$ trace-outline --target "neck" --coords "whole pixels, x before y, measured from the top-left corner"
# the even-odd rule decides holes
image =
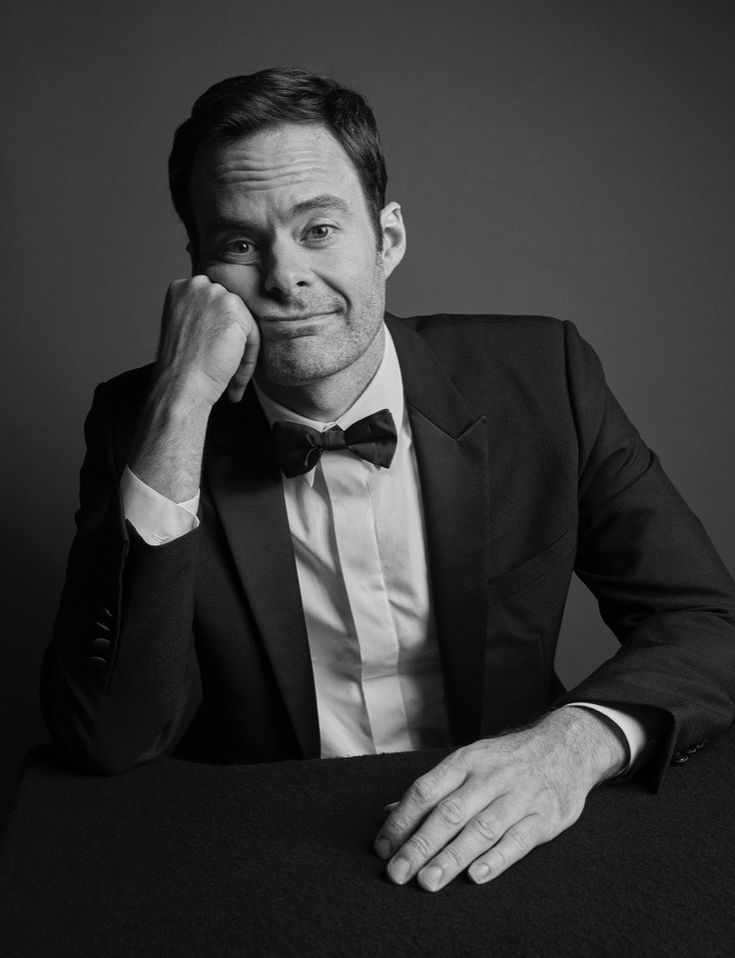
[[[307,418],[323,422],[334,421],[350,408],[363,392],[377,371],[383,356],[385,331],[383,327],[363,354],[353,363],[344,369],[322,379],[303,384],[293,385],[273,383],[256,375],[257,384],[269,397],[283,406]]]

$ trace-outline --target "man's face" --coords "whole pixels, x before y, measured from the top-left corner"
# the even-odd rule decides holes
[[[196,160],[192,177],[192,202],[200,246],[193,267],[241,297],[254,315],[262,336],[256,377],[267,391],[269,385],[299,387],[323,380],[377,354],[384,309],[386,278],[402,257],[404,238],[399,206],[390,203],[381,213],[382,247],[380,251],[357,172],[337,140],[321,125],[285,124],[209,150]]]

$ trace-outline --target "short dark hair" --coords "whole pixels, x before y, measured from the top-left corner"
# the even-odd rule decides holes
[[[168,165],[170,190],[174,206],[185,226],[192,246],[196,249],[198,240],[190,199],[190,178],[198,149],[217,143],[228,143],[258,131],[286,123],[315,123],[325,126],[341,145],[357,171],[380,249],[382,242],[380,213],[384,206],[387,177],[384,158],[374,115],[363,97],[329,78],[296,68],[272,68],[251,74],[228,78],[212,86],[195,101],[189,118],[176,129]]]

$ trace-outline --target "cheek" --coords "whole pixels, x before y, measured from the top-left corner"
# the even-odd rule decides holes
[[[212,282],[218,283],[226,288],[230,292],[235,294],[246,300],[252,298],[258,287],[258,271],[251,267],[219,263],[204,266],[201,272],[205,273]]]
[[[374,298],[384,280],[383,274],[378,261],[377,254],[360,245],[356,245],[354,250],[344,249],[327,264],[322,272],[323,278],[335,288],[340,288],[352,299],[369,300]]]

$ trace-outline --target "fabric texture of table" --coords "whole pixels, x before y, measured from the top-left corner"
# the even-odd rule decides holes
[[[659,796],[634,783],[603,786],[592,794],[578,824],[489,884],[476,886],[463,876],[437,894],[391,884],[371,848],[386,803],[397,799],[414,778],[435,764],[445,751],[248,766],[208,766],[163,759],[110,779],[72,773],[56,765],[49,747],[30,754],[3,837],[0,859],[0,951],[7,956],[271,955],[428,956],[540,956],[735,955],[735,841],[734,782],[735,734],[730,733],[672,769]]]

